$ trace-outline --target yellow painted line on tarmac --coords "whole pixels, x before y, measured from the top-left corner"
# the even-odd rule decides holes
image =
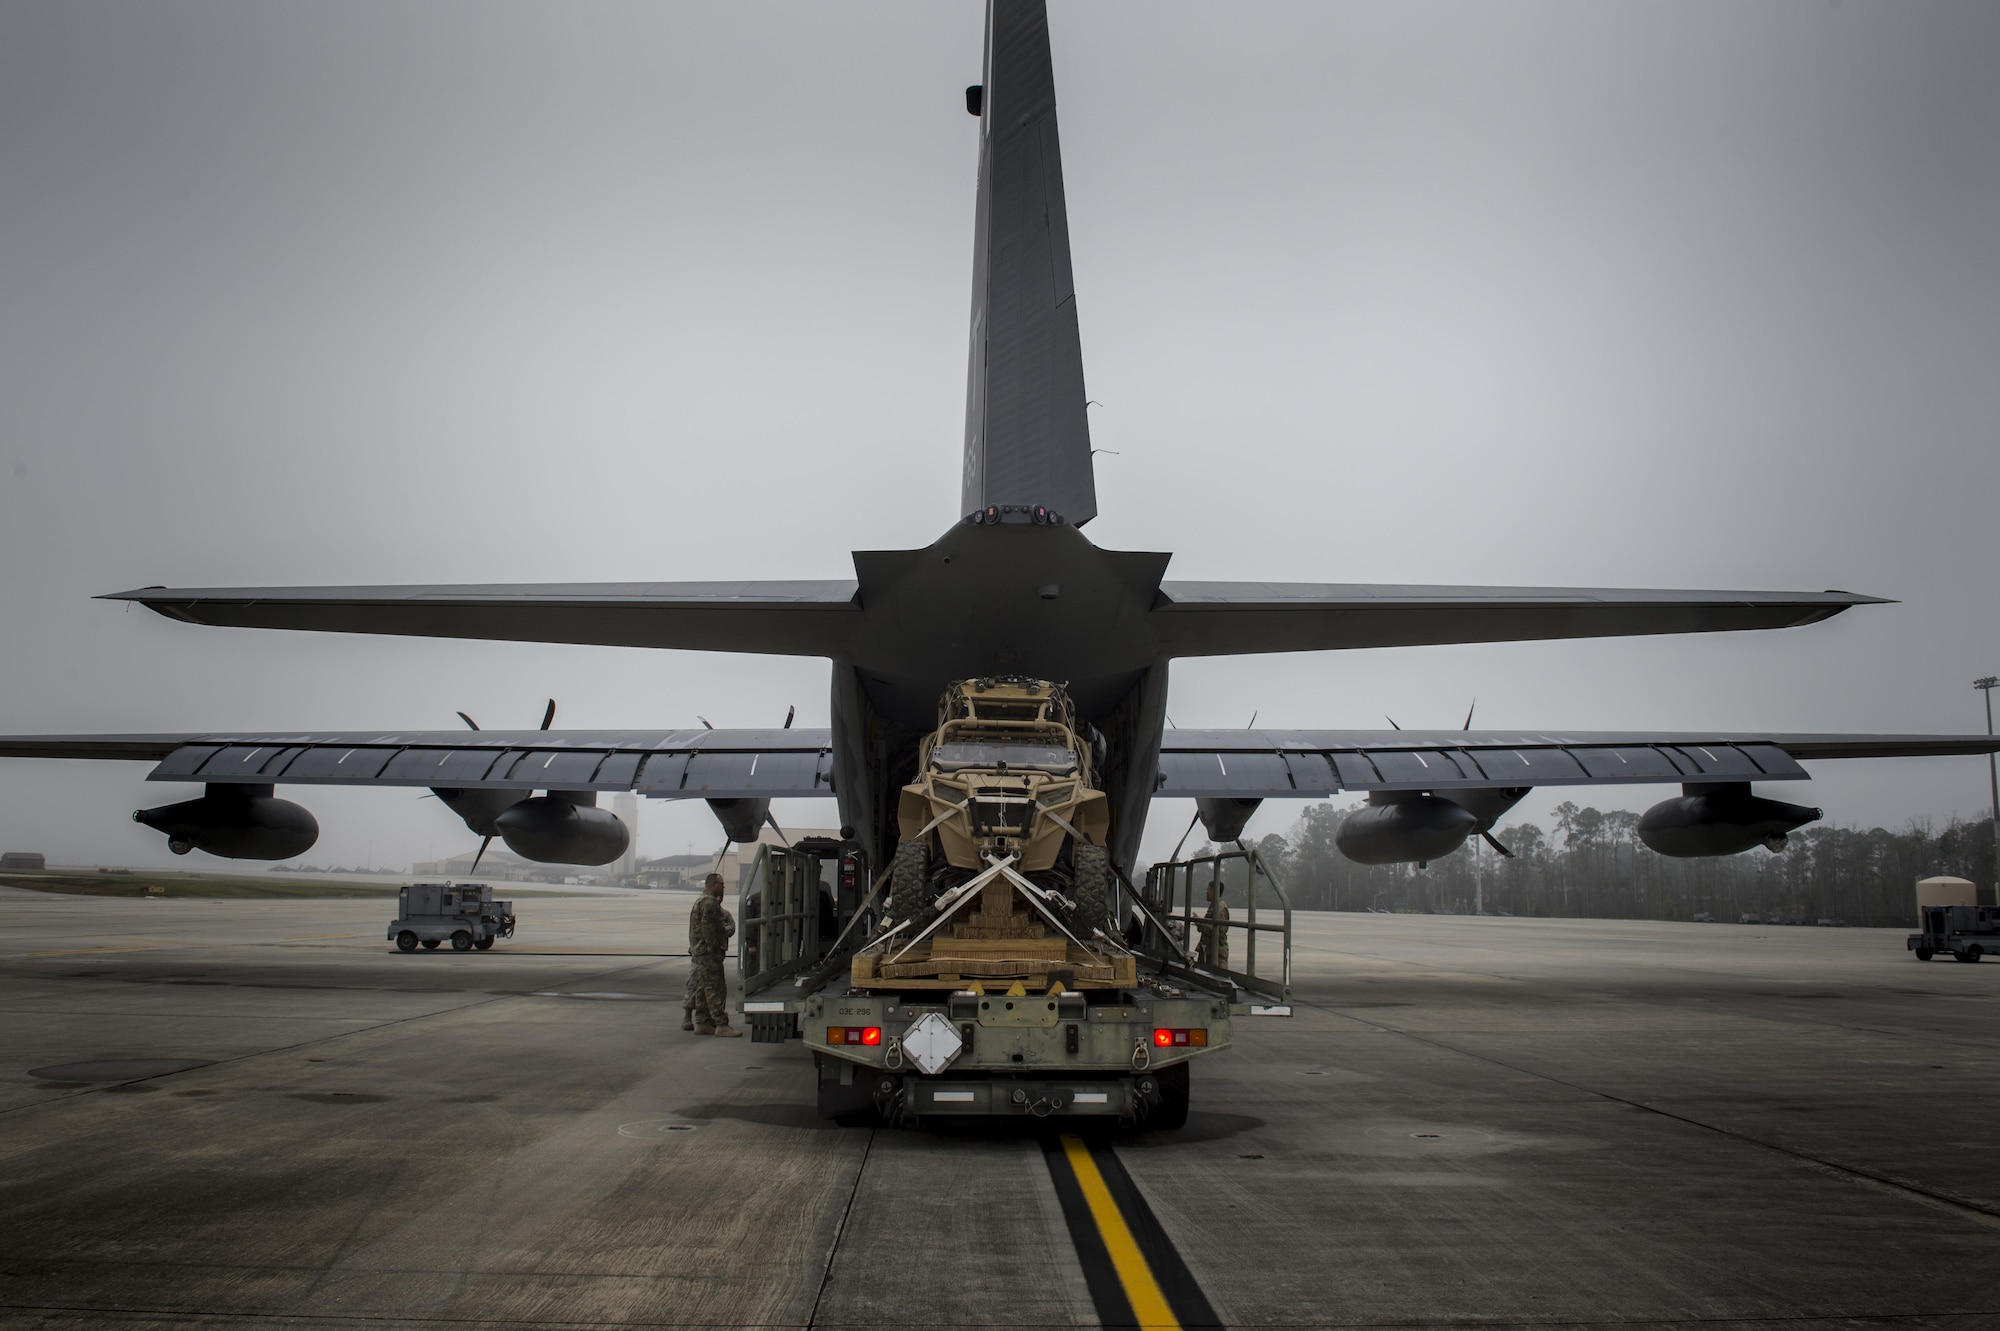
[[[362,936],[349,933],[316,934],[315,935],[293,936],[284,938],[279,941],[309,941],[357,937]]]
[[[1060,1139],[1066,1156],[1140,1328],[1144,1331],[1181,1331],[1181,1327],[1086,1145],[1077,1136],[1065,1135]]]
[[[157,945],[124,945],[101,947],[32,952],[23,955],[33,958],[56,957],[91,954],[125,952],[141,950],[154,950]]]

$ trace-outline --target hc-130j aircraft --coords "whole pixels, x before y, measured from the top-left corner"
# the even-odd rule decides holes
[[[596,800],[604,790],[709,802],[731,840],[754,840],[774,797],[833,797],[850,838],[874,865],[885,865],[899,840],[898,799],[953,682],[1001,676],[1065,682],[1108,814],[1088,832],[1130,874],[1151,800],[1192,797],[1211,840],[1235,840],[1261,801],[1365,792],[1370,806],[1347,820],[1341,848],[1363,862],[1429,861],[1482,834],[1535,785],[1680,784],[1683,793],[1648,811],[1640,835],[1666,855],[1714,855],[1779,845],[1820,811],[1753,795],[1752,783],[1806,779],[1802,760],[1989,753],[1988,736],[1480,731],[1167,730],[1169,663],[1183,657],[1797,627],[1878,599],[1845,592],[1634,590],[1167,580],[1168,554],[1100,549],[1082,532],[1097,510],[1044,0],[989,0],[983,82],[966,90],[966,108],[981,124],[961,514],[929,548],[855,552],[853,577],[806,581],[138,589],[110,596],[192,624],[825,657],[831,664],[831,729],[614,731],[433,731],[0,737],[0,756],[153,761],[152,781],[202,783],[202,797],[133,815],[168,834],[172,849],[265,860],[301,854],[318,835],[313,817],[273,788],[332,784],[429,787],[480,837],[501,836],[526,859],[603,864],[623,853],[626,831]]]

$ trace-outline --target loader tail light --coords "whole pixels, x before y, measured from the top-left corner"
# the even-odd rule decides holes
[[[1204,1028],[1156,1028],[1153,1032],[1153,1042],[1155,1046],[1164,1048],[1179,1047],[1206,1047],[1208,1040],[1208,1031]]]
[[[875,1046],[881,1044],[881,1027],[828,1027],[827,1040],[828,1045],[856,1045]]]

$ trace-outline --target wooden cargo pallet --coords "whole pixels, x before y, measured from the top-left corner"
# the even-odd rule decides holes
[[[865,952],[852,958],[851,979],[856,983],[892,983],[900,987],[961,989],[968,980],[1021,980],[1025,987],[1047,989],[1052,972],[1067,972],[1066,988],[1128,987],[1136,983],[1136,962],[1131,956],[1103,956],[1060,940],[983,940],[945,939],[933,944],[920,944],[897,962],[885,963],[885,952]],[[984,945],[976,950],[966,946],[969,942]],[[997,944],[1012,944],[1004,950]]]
[[[1047,990],[1054,975],[1069,989],[1128,987],[1136,984],[1136,959],[1129,955],[1102,954],[1052,935],[1030,912],[1015,910],[1015,888],[998,878],[981,889],[977,909],[967,912],[937,935],[902,952],[899,941],[867,950],[852,958],[850,977],[854,984],[916,989],[961,989],[971,981],[1016,980],[1029,990]]]

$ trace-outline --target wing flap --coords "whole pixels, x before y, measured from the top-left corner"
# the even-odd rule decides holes
[[[2000,739],[1987,736],[1910,735],[1652,734],[1615,732],[1377,731],[1169,730],[1164,738],[1156,797],[1282,798],[1323,796],[1339,791],[1435,790],[1577,785],[1734,783],[1810,779],[1799,759],[1975,755],[2000,752]]]
[[[391,748],[334,744],[329,746],[310,745],[287,767],[285,775],[288,782],[319,784],[364,784],[373,782],[398,751]],[[149,780],[181,779],[170,773],[171,760],[149,775]],[[489,764],[494,755],[488,754]]]
[[[147,753],[111,755],[159,758],[148,780],[228,784],[348,785],[527,790],[634,790],[653,798],[813,797],[832,794],[830,731],[745,729],[678,731],[462,731],[311,735],[157,737]],[[88,751],[57,753],[42,750],[18,756],[105,756],[84,737],[67,738]],[[27,743],[0,738],[0,755]],[[180,741],[161,754],[157,745],[171,739]]]

